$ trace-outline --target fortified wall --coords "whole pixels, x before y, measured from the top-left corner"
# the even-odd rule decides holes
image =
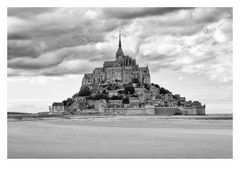
[[[204,115],[205,113],[205,109],[199,108],[190,108],[188,109],[176,107],[147,107],[147,106],[144,108],[107,108],[103,111],[98,113],[100,113],[102,115],[161,115],[165,116],[176,115]]]

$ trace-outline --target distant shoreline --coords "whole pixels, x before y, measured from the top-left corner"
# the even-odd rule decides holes
[[[171,120],[175,119],[180,120],[232,120],[233,118],[233,114],[209,114],[200,116],[198,115],[175,115],[169,116],[153,115],[155,116],[147,115],[143,116],[139,115],[133,116],[120,115],[116,116],[112,115],[64,115],[60,116],[50,115],[38,115],[40,116],[32,115],[34,116],[30,115],[29,116],[23,113],[22,117],[18,112],[16,116],[9,116],[8,118],[8,122],[19,121],[29,121],[48,120],[67,119],[72,120],[70,119],[79,120],[87,120],[92,119],[90,120],[101,119],[109,119],[117,117],[120,117],[124,119],[128,119],[132,120],[140,118],[145,118],[150,120],[153,119]]]

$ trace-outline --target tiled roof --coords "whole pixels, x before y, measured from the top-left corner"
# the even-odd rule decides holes
[[[63,106],[65,105],[61,102],[55,102],[51,105],[54,106]]]

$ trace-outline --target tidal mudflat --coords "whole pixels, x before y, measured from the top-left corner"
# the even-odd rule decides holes
[[[54,118],[34,120],[8,120],[8,158],[232,158],[232,119],[227,115],[220,115],[218,116],[104,116],[77,116],[65,118]]]

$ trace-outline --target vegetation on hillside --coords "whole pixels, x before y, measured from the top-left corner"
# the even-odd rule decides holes
[[[88,100],[96,100],[105,99],[106,101],[111,100],[122,100],[123,104],[129,104],[129,96],[134,97],[138,97],[138,96],[135,92],[135,87],[141,87],[139,80],[134,78],[131,83],[122,85],[123,84],[117,83],[112,84],[110,83],[103,86],[98,87],[98,91],[96,87],[91,89],[90,88],[86,86],[82,86],[80,90],[75,94],[74,94],[72,98],[68,98],[68,99],[63,101],[64,106],[69,107],[71,106],[74,101],[73,97],[74,98],[79,97],[85,97],[87,101]],[[149,91],[152,86],[153,86],[159,89],[159,95],[164,95],[170,93],[172,93],[171,92],[163,87],[161,87],[157,84],[151,83],[152,84],[147,84],[143,83],[142,86],[143,87]],[[118,95],[114,95],[110,97],[109,96],[109,91],[113,90],[117,90],[119,89],[123,89],[119,91],[118,90]],[[133,84],[135,83],[139,84],[138,85],[134,87]]]
[[[164,95],[172,92],[170,92],[170,91],[162,87],[161,86],[159,93],[159,94],[163,94]]]
[[[129,99],[130,98],[126,97],[124,99],[123,97],[122,103],[125,104],[129,104]]]
[[[131,94],[135,93],[135,88],[131,85],[126,85],[124,88],[124,93],[127,94]]]

